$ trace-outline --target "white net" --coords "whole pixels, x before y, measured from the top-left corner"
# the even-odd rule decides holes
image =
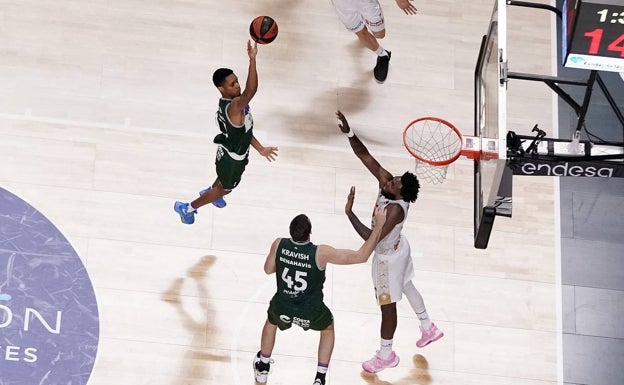
[[[431,183],[436,184],[440,183],[444,181],[447,173],[448,165],[444,166],[433,166],[429,164],[416,159],[415,162],[415,173],[419,179]]]
[[[416,162],[415,173],[419,178],[432,183],[441,183],[445,178],[447,173],[448,165],[458,158],[461,152],[462,146],[461,136],[451,124],[441,119],[435,118],[423,118],[411,123],[404,131],[404,143],[409,152],[416,158]]]

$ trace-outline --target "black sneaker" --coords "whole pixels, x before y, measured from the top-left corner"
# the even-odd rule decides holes
[[[391,51],[386,51],[388,55],[378,56],[376,65],[373,70],[375,79],[379,83],[385,82],[388,73],[389,63],[391,56]]]
[[[263,363],[260,358],[261,353],[259,350],[253,360],[253,365],[255,377],[255,381],[262,384],[267,382],[267,378],[270,370],[270,364],[274,361],[271,359],[269,363]]]
[[[325,379],[324,377],[320,378],[322,377],[317,377],[314,382],[313,385],[325,385]]]

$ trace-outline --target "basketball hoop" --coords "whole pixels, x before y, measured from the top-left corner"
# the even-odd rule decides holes
[[[458,129],[446,120],[434,117],[424,117],[415,120],[408,124],[403,133],[403,142],[407,150],[416,160],[415,172],[417,176],[424,180],[435,184],[440,183],[445,179],[449,165],[458,159],[462,155],[472,159],[480,158],[480,141],[475,137],[464,137]]]

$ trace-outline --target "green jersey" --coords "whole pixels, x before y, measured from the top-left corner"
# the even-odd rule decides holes
[[[300,243],[288,238],[282,238],[280,241],[276,250],[276,269],[277,291],[275,297],[288,302],[294,305],[322,303],[323,299],[323,286],[325,279],[325,269],[321,270],[318,266],[317,255],[318,246],[310,242]]]
[[[232,124],[227,114],[227,108],[232,100],[221,97],[219,101],[219,107],[216,113],[216,121],[221,132],[214,137],[214,143],[218,144],[224,148],[235,160],[241,160],[247,156],[253,134],[253,119],[249,109],[249,106],[245,107],[244,123],[239,126]]]

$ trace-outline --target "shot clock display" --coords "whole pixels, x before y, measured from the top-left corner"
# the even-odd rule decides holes
[[[624,5],[614,5],[594,3],[578,0],[565,0],[562,27],[564,65],[567,67],[606,71],[624,72]]]

